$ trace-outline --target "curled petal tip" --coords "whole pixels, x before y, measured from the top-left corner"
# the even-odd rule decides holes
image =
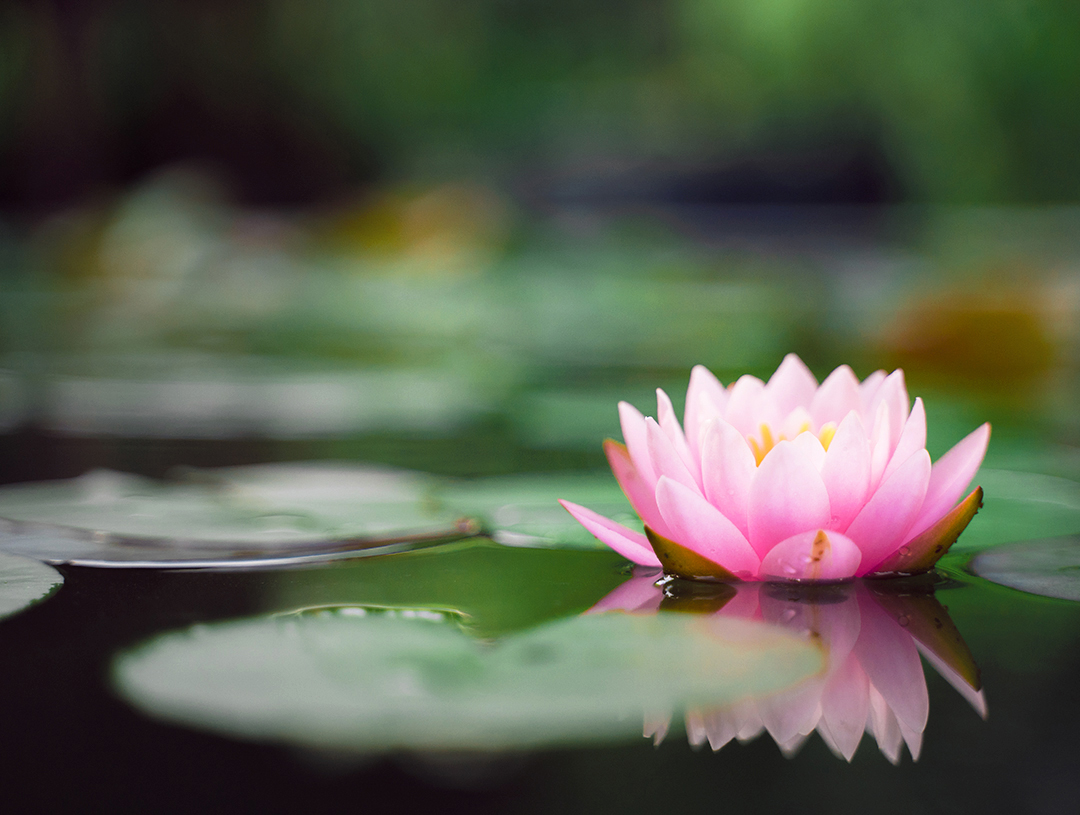
[[[726,581],[737,581],[738,577],[723,566],[663,536],[646,526],[645,534],[666,574],[689,579],[708,579]]]
[[[901,547],[878,565],[868,577],[878,577],[919,574],[930,570],[947,552],[982,506],[983,491],[980,485],[952,510],[927,529]]]

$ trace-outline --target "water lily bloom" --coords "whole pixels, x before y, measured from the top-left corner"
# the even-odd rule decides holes
[[[789,353],[767,383],[747,375],[725,388],[704,366],[696,366],[691,374],[682,426],[667,395],[658,389],[657,418],[647,417],[625,402],[618,404],[625,445],[609,439],[604,448],[615,476],[644,525],[644,535],[569,501],[559,502],[593,535],[630,560],[681,576],[753,580],[836,581],[854,577],[920,573],[929,570],[953,543],[981,505],[982,491],[978,487],[961,501],[984,457],[990,434],[989,424],[981,425],[932,465],[926,449],[926,416],[921,398],[910,403],[902,371],[876,371],[861,382],[847,365],[838,367],[820,384],[798,356]]]

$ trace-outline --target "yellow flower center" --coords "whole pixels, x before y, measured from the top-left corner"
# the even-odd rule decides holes
[[[755,457],[756,463],[759,466],[767,454],[779,441],[786,440],[787,436],[782,433],[775,436],[767,423],[761,423],[760,428],[760,440],[752,436],[747,438]],[[816,435],[826,452],[837,430],[835,423],[829,422],[822,426]],[[809,422],[804,422],[794,436],[810,430]]]

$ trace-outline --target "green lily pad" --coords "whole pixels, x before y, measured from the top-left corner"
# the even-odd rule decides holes
[[[951,548],[953,552],[973,552],[1004,543],[1080,533],[1080,483],[1061,477],[1009,470],[981,469],[974,481],[984,489],[983,507]]]
[[[536,474],[483,478],[459,482],[435,493],[440,505],[453,514],[481,519],[485,529],[495,540],[506,545],[603,550],[607,548],[579,524],[558,502],[561,497],[582,504],[633,529],[642,531],[643,525],[610,472],[575,474]]]
[[[1076,601],[1080,601],[1080,537],[1073,536],[1021,542],[996,547],[975,557],[970,564],[970,569],[980,576],[995,583],[1033,594]]]
[[[355,607],[334,612],[259,618],[204,626],[161,636],[117,658],[113,682],[122,696],[152,716],[233,736],[325,749],[362,751],[527,749],[542,746],[640,737],[644,711],[731,703],[784,689],[823,670],[824,653],[807,642],[765,624],[732,619],[675,614],[640,616],[617,613],[569,618],[490,643],[479,642],[435,614],[375,613]]]
[[[610,550],[592,551],[543,549],[502,546],[482,537],[382,557],[362,558],[334,564],[333,568],[292,569],[264,575],[262,610],[268,612],[343,606],[398,607],[434,610],[455,609],[472,635],[486,639],[499,637],[549,621],[585,611],[626,579],[623,569],[626,560]]]
[[[196,567],[265,565],[354,556],[377,549],[410,547],[454,538],[477,531],[473,522],[435,509],[424,499],[429,481],[420,474],[387,469],[333,464],[294,464],[257,466],[194,472],[184,482],[166,483],[110,471],[97,471],[66,481],[0,487],[0,518],[8,521],[0,531],[0,550],[58,563],[104,566]]]
[[[47,597],[62,585],[63,577],[57,570],[36,560],[0,553],[0,619],[14,614],[30,605]]]

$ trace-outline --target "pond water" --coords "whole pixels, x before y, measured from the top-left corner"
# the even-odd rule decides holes
[[[1068,263],[1079,254],[1046,219],[981,213],[923,233],[917,246],[863,229],[764,250],[756,231],[718,247],[624,233],[581,239],[577,255],[547,238],[475,275],[442,279],[415,270],[298,256],[278,257],[279,298],[254,315],[201,290],[168,296],[130,279],[111,296],[140,305],[118,321],[120,302],[93,298],[93,280],[57,293],[25,280],[4,296],[36,310],[44,325],[79,311],[82,336],[42,352],[27,321],[9,323],[2,374],[0,528],[0,764],[10,802],[53,809],[290,811],[382,806],[510,812],[602,811],[859,812],[1070,812],[1080,794],[1075,724],[1080,718],[1080,462],[1077,419],[1080,302]],[[994,422],[994,438],[979,477],[986,504],[933,574],[918,579],[858,581],[818,588],[664,580],[600,545],[555,503],[563,497],[630,524],[634,515],[604,463],[601,440],[619,436],[618,399],[652,414],[659,385],[680,405],[691,364],[706,362],[727,382],[744,371],[766,376],[787,350],[800,351],[820,378],[842,361],[859,372],[904,364],[911,393],[925,397],[934,459],[985,419]],[[1043,264],[1016,280],[979,266],[1005,242],[1013,260]],[[1055,232],[1042,243],[1033,223]]]

